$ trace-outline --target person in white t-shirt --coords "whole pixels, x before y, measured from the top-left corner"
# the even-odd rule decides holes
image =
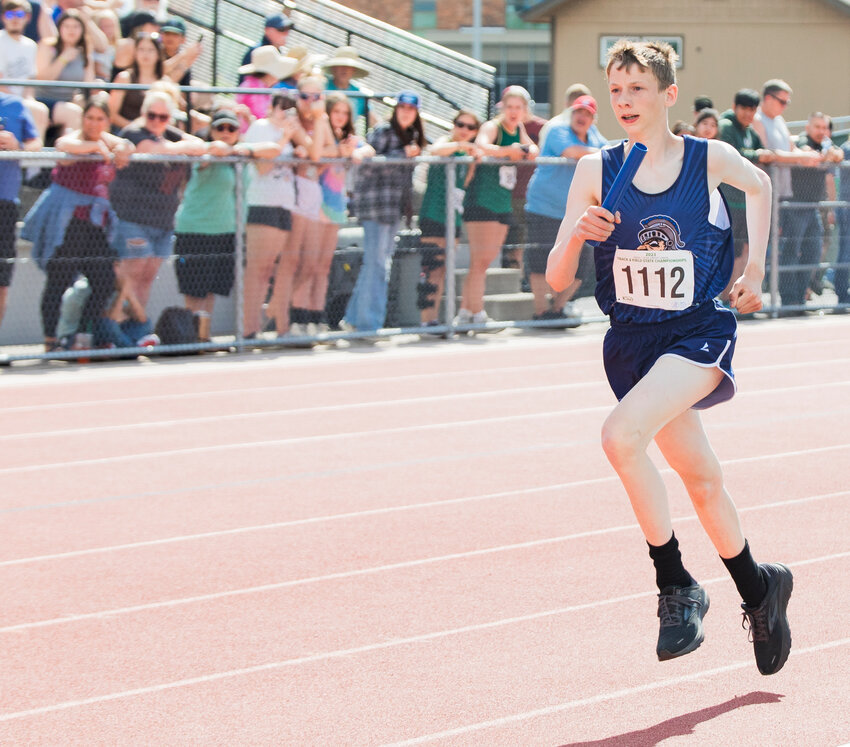
[[[275,263],[281,253],[287,251],[292,225],[292,210],[295,206],[295,177],[291,165],[276,161],[260,160],[250,166],[252,172],[247,194],[248,213],[246,223],[246,260],[244,278],[243,333],[248,338],[255,337],[261,330],[261,311],[269,286],[269,279],[275,274]],[[274,94],[267,117],[253,122],[243,136],[243,143],[278,143],[282,157],[292,157],[295,145],[309,146],[309,139],[296,119],[287,115],[290,98],[281,94]],[[268,317],[276,321],[278,335],[284,335],[291,293],[291,281],[288,288],[275,288],[276,307],[269,308]]]
[[[11,79],[34,79],[36,75],[36,61],[37,43],[24,35],[24,31],[31,17],[32,9],[28,0],[5,0],[2,4],[2,15],[3,29],[0,33],[0,77]],[[34,99],[32,87],[10,86],[1,90],[20,96],[33,119],[42,141],[49,121],[49,113],[46,106]]]

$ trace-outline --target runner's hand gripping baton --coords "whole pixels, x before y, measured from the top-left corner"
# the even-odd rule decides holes
[[[631,183],[647,151],[646,146],[639,142],[635,142],[629,152],[602,204],[603,207],[614,215],[626,190]]]

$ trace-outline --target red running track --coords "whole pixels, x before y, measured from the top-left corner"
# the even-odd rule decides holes
[[[790,613],[795,647],[784,671],[768,679],[757,673],[732,584],[695,518],[680,483],[664,468],[677,530],[689,565],[713,597],[704,646],[689,656],[659,664],[654,653],[657,622],[650,561],[626,499],[598,444],[598,431],[613,402],[600,365],[601,327],[562,334],[497,335],[446,344],[378,344],[372,348],[133,364],[12,368],[0,376],[4,428],[0,440],[0,744],[570,745],[839,745],[850,741],[850,587],[850,351],[850,318],[825,318],[741,325],[737,357],[738,397],[704,416],[757,558],[787,561],[796,575]]]

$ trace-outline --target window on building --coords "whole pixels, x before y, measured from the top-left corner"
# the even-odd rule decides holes
[[[511,29],[543,29],[548,28],[548,23],[529,23],[524,21],[520,16],[523,11],[535,4],[536,0],[507,0],[505,8],[505,12],[506,16],[505,20],[506,28]]]
[[[412,25],[413,30],[435,29],[437,26],[437,19],[436,0],[413,0]]]

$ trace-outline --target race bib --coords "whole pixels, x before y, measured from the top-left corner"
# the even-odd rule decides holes
[[[693,254],[686,250],[644,251],[640,250],[626,250],[617,248],[613,263],[616,298],[618,302],[641,307],[677,311],[689,308],[693,304],[694,287]]]
[[[517,181],[517,166],[501,166],[499,169],[499,184],[503,189],[512,190],[515,188]]]

